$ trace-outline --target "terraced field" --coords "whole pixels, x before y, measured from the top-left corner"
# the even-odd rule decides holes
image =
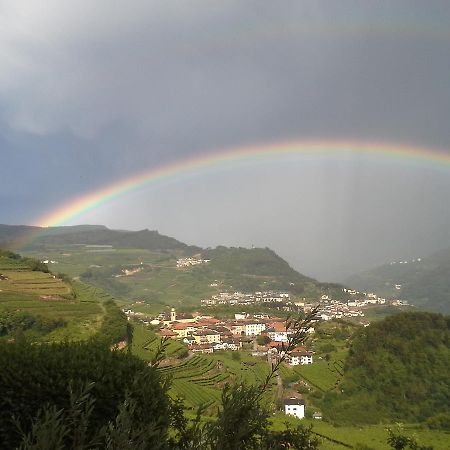
[[[166,351],[167,358],[166,365],[159,368],[161,374],[171,378],[172,382],[171,393],[172,397],[179,397],[184,399],[185,405],[189,408],[195,408],[201,405],[212,405],[218,401],[225,383],[238,383],[259,384],[263,383],[269,371],[269,365],[264,361],[255,359],[243,352],[239,352],[239,361],[233,358],[234,352],[216,352],[210,355],[195,354],[181,360],[177,358],[183,353],[186,353],[186,346],[176,341],[171,340]],[[135,325],[132,350],[135,355],[149,362],[154,356],[159,340],[153,331],[140,325]]]

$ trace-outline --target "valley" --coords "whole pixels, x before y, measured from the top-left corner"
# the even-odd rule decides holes
[[[288,359],[280,365],[277,375],[264,395],[264,401],[275,409],[271,424],[274,430],[287,420],[296,422],[281,412],[285,398],[301,398],[307,405],[303,424],[310,424],[321,439],[323,449],[357,448],[361,444],[373,449],[386,448],[386,429],[402,417],[388,409],[375,415],[371,405],[375,394],[384,395],[367,384],[364,388],[370,395],[361,394],[357,387],[354,396],[355,374],[352,362],[359,337],[376,324],[405,313],[412,314],[416,309],[409,306],[396,306],[385,299],[380,303],[376,294],[371,297],[334,283],[322,283],[298,273],[270,249],[217,248],[203,250],[178,244],[173,249],[173,241],[152,233],[159,242],[169,242],[169,248],[149,242],[142,248],[117,247],[108,240],[95,241],[88,237],[83,242],[59,243],[65,234],[59,229],[55,241],[46,236],[44,242],[38,240],[22,252],[24,257],[3,252],[0,258],[0,318],[3,329],[0,339],[15,339],[21,334],[37,342],[85,341],[98,336],[113,344],[128,342],[131,353],[147,363],[152,363],[163,336],[175,331],[167,342],[164,357],[157,370],[162,377],[171,379],[170,398],[182,400],[187,415],[193,415],[200,406],[211,417],[220,405],[222,390],[228,384],[262,384],[270,371],[270,360],[281,355],[280,351],[271,354],[270,339],[284,341],[271,331],[271,324],[278,323],[281,328],[289,316],[302,315],[319,304],[312,334],[304,337],[302,352],[312,355],[312,363],[295,365]],[[433,408],[440,408],[439,401],[431,403],[425,417],[410,411],[403,431],[436,448],[444,450],[448,432],[428,426],[426,420],[433,418]],[[220,336],[219,341],[234,340],[237,349],[227,351],[212,341],[203,341],[201,336],[214,327],[207,322],[227,329],[230,337]],[[239,323],[264,323],[253,336],[239,331]],[[179,332],[184,330],[182,317],[192,317],[189,343]],[[415,383],[410,389],[423,392],[425,401],[429,387]],[[343,315],[347,310],[362,312],[347,317]],[[179,316],[170,318],[170,308],[175,308]],[[445,366],[440,366],[439,373],[446,371]],[[439,346],[442,357],[447,353]],[[425,370],[421,377],[430,377]],[[380,358],[392,358],[383,353]]]

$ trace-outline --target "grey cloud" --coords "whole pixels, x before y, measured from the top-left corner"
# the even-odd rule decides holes
[[[289,139],[350,137],[373,141],[390,141],[450,149],[450,10],[448,2],[398,1],[394,2],[324,1],[135,1],[130,4],[103,0],[95,1],[0,1],[0,135],[4,137],[0,150],[8,165],[0,166],[3,221],[33,221],[40,213],[71,198],[139,171],[195,154],[246,144]],[[219,243],[272,246],[303,270],[315,275],[334,277],[381,261],[395,252],[404,254],[435,247],[446,238],[450,219],[439,205],[447,202],[449,187],[442,175],[424,180],[422,171],[403,177],[400,170],[384,172],[356,162],[333,171],[317,166],[285,177],[270,166],[212,187],[190,185],[188,202],[167,190],[149,191],[138,198],[150,206],[119,214],[121,201],[80,218],[122,227],[155,228],[195,244],[214,245]],[[258,224],[258,214],[262,211],[290,219],[286,222]],[[222,212],[224,218],[218,227],[211,217]],[[16,184],[17,174],[29,181]],[[392,218],[389,223],[380,211]],[[236,210],[240,220],[233,222]]]

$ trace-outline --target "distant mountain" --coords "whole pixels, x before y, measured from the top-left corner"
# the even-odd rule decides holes
[[[20,226],[7,225],[0,225],[0,247],[8,248],[13,247],[19,242],[25,242],[22,248],[26,250],[37,249],[52,246],[76,244],[93,245],[111,245],[117,248],[135,248],[151,250],[182,250],[186,252],[198,252],[201,248],[193,246],[189,246],[171,237],[159,234],[158,231],[152,230],[129,231],[117,230],[113,230],[101,225],[87,225],[41,228],[41,227]]]
[[[296,295],[311,299],[316,299],[324,294],[330,294],[335,298],[339,298],[343,295],[342,290],[342,285],[331,283],[323,283],[299,273],[294,269],[283,259],[272,250],[268,248],[254,248],[250,249],[239,247],[229,247],[219,246],[213,249],[207,249],[202,252],[202,257],[211,261],[208,269],[213,277],[225,279],[236,289],[246,292],[262,290],[286,290]]]
[[[419,307],[446,313],[450,312],[450,248],[438,252],[428,257],[420,258],[410,261],[402,261],[392,262],[352,276],[345,280],[345,284],[363,291],[372,291],[384,296],[404,299]]]

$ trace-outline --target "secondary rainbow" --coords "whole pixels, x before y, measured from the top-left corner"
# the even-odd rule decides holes
[[[406,164],[433,166],[440,168],[450,168],[450,154],[441,150],[390,143],[376,142],[362,142],[351,140],[299,140],[294,141],[237,147],[199,155],[150,169],[123,179],[83,196],[71,200],[35,221],[37,225],[43,227],[64,225],[101,205],[111,202],[116,199],[129,193],[151,185],[170,180],[182,180],[185,175],[191,176],[218,169],[229,169],[238,167],[242,165],[269,162],[288,157],[300,160],[305,159],[318,160],[322,158],[333,158],[339,160],[359,158],[390,162],[397,161]]]

